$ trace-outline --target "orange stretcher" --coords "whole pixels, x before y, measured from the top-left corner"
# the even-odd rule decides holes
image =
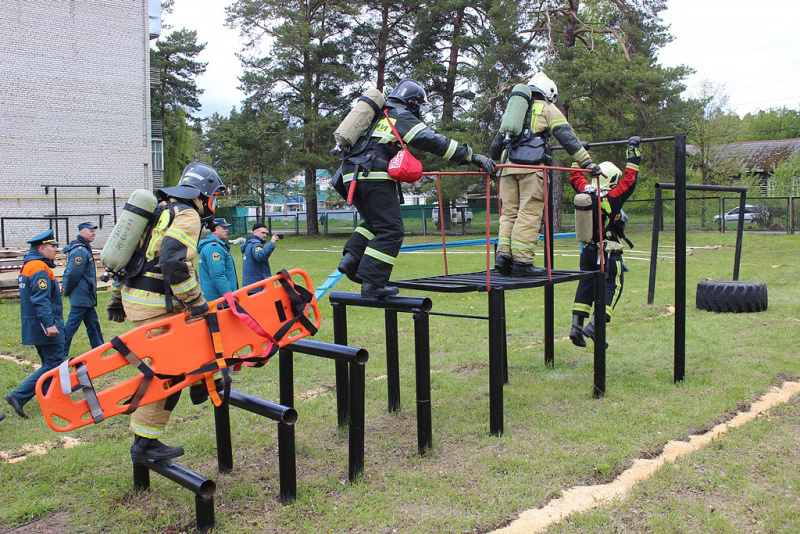
[[[320,325],[320,314],[308,274],[301,270],[280,271],[280,274],[235,291],[209,303],[212,312],[204,319],[189,319],[188,312],[135,328],[45,373],[37,382],[36,393],[47,424],[56,431],[65,432],[120,414],[131,413],[138,407],[163,399],[204,378],[212,400],[217,405],[225,400],[219,396],[212,374],[221,372],[226,379],[228,368],[239,369],[241,365],[262,366],[281,347],[315,333]],[[134,365],[142,374],[121,381],[101,391],[95,389],[92,380],[129,365]],[[161,327],[169,328],[165,333],[154,335],[152,331]],[[305,287],[294,282],[292,277],[302,277]],[[49,380],[49,389],[43,393],[43,384]]]

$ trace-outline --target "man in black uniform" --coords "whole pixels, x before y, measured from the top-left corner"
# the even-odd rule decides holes
[[[627,150],[627,163],[624,174],[612,162],[604,162],[600,164],[602,175],[590,183],[582,172],[571,172],[570,181],[577,193],[589,194],[595,207],[597,203],[597,195],[601,195],[601,201],[606,279],[606,299],[605,320],[610,323],[613,310],[622,294],[625,268],[622,262],[623,247],[620,240],[630,243],[624,236],[624,228],[627,218],[622,209],[622,205],[633,194],[637,181],[641,152],[639,146],[641,139],[638,135],[630,138]],[[594,341],[594,322],[597,311],[588,324],[584,327],[584,321],[590,314],[594,297],[593,280],[584,279],[579,282],[573,306],[573,320],[570,337],[573,344],[580,347],[586,347],[585,335]],[[592,241],[584,244],[580,259],[580,271],[596,271],[600,269],[599,246],[600,235],[596,211],[592,216],[593,232]]]
[[[367,297],[382,297],[398,294],[398,288],[387,285],[404,237],[404,227],[396,183],[388,174],[388,164],[401,148],[385,115],[381,113],[374,120],[372,125],[355,144],[344,160],[340,169],[345,189],[349,189],[352,180],[357,180],[352,200],[364,222],[354,232],[346,243],[338,270],[361,285],[361,295]],[[398,133],[406,144],[460,164],[472,163],[492,174],[495,164],[485,156],[473,153],[470,147],[430,130],[420,119],[422,107],[427,105],[426,93],[418,82],[405,78],[394,89],[386,101],[385,108]]]

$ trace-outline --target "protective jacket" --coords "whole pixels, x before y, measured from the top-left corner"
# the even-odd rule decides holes
[[[18,279],[20,294],[21,318],[21,337],[23,345],[56,345],[64,343],[64,334],[63,307],[61,294],[58,282],[52,270],[56,264],[32,247],[23,258],[24,264]],[[58,335],[47,338],[46,329],[55,325],[59,331]]]
[[[270,277],[271,273],[269,262],[269,257],[275,249],[275,244],[270,241],[265,242],[253,233],[239,246],[242,253],[243,270],[242,275],[242,287],[246,286]]]
[[[95,307],[97,303],[97,297],[96,266],[90,243],[80,235],[62,250],[68,254],[66,267],[62,278],[63,294],[69,297],[70,305],[74,307]]]
[[[201,287],[197,279],[193,265],[201,229],[201,222],[198,209],[203,209],[198,200],[186,201],[196,203],[195,208],[181,200],[170,197],[160,203],[165,207],[148,237],[143,235],[141,245],[146,243],[145,254],[145,266],[142,274],[126,281],[121,291],[121,297],[127,317],[134,321],[145,320],[172,311],[181,311],[188,304],[202,296]]]
[[[544,100],[533,98],[528,111],[529,123],[520,135],[526,137],[517,141],[528,144],[533,144],[538,137],[546,142],[551,133],[575,162],[582,166],[586,165],[591,162],[591,158],[565,117],[557,106]],[[504,146],[504,136],[503,132],[498,132],[491,146],[490,155],[493,159],[508,163],[521,163],[510,158],[507,161],[507,153],[508,147]],[[503,174],[523,174],[530,173],[532,169],[518,168],[503,168]]]
[[[229,246],[218,237],[214,235],[210,235],[198,243],[198,271],[202,290],[205,298],[210,301],[219,298],[224,294],[238,289],[238,282],[235,265]]]
[[[357,180],[393,180],[388,173],[388,162],[402,149],[399,144],[385,115],[381,114],[366,133],[362,135],[343,160],[341,170],[343,182],[347,183],[352,180],[357,166],[359,171]],[[472,151],[470,147],[431,130],[425,124],[406,108],[405,104],[389,100],[384,106],[395,127],[405,143],[411,147],[422,150],[459,164],[470,162]]]
[[[631,196],[635,189],[641,157],[637,156],[630,156],[627,162],[622,179],[609,191],[601,198],[602,218],[604,230],[604,239],[613,241],[618,243],[624,234],[624,226],[621,222],[620,215],[623,204]],[[583,172],[571,172],[570,181],[573,187],[578,193],[582,193],[586,187],[590,184]],[[593,235],[592,242],[598,245],[600,236],[596,213],[593,217]],[[593,202],[595,206],[597,197],[593,194]]]

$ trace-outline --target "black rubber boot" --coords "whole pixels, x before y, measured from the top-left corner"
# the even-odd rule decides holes
[[[505,276],[510,276],[512,267],[512,258],[504,255],[496,255],[495,262],[495,269],[500,275]]]
[[[582,329],[583,335],[590,338],[594,342],[595,335],[594,328],[594,316],[592,316],[589,323]],[[609,346],[607,341],[604,347],[608,348]]]
[[[400,290],[395,286],[377,286],[368,282],[364,282],[361,287],[361,297],[374,297],[383,298],[397,294]]]
[[[130,451],[132,461],[136,462],[140,462],[149,460],[153,461],[175,458],[184,455],[184,449],[180,446],[169,446],[156,439],[151,439],[136,435]]]
[[[511,276],[516,277],[538,276],[542,276],[546,274],[547,270],[543,268],[537,267],[531,262],[526,263],[514,261],[511,270]]]
[[[352,281],[361,285],[362,281],[356,274],[359,266],[359,260],[355,255],[349,252],[346,252],[343,257],[338,266],[338,271],[344,274]]]
[[[573,315],[573,321],[571,331],[569,335],[570,339],[575,346],[582,347],[586,347],[586,341],[585,341],[582,328],[584,319],[583,316]]]
[[[24,411],[22,405],[10,394],[5,395],[5,399],[12,408],[20,417],[24,418],[28,418]]]

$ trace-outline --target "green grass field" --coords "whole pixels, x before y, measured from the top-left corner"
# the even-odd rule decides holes
[[[366,461],[363,479],[348,484],[347,428],[337,428],[333,362],[295,354],[297,469],[298,498],[292,505],[280,505],[276,425],[257,416],[231,409],[235,469],[228,475],[217,474],[211,404],[193,406],[185,395],[175,410],[164,441],[187,449],[179,463],[216,481],[216,533],[343,532],[376,533],[489,532],[516,518],[521,511],[544,505],[569,487],[610,481],[636,459],[657,455],[667,442],[705,431],[785,380],[796,380],[800,373],[796,344],[800,305],[796,254],[800,236],[745,234],[740,279],[767,283],[770,308],[758,314],[714,314],[694,308],[695,284],[704,279],[731,279],[736,234],[689,233],[687,262],[686,381],[673,385],[674,236],[662,233],[654,305],[647,305],[650,233],[630,233],[637,248],[625,254],[627,268],[624,293],[608,329],[607,394],[601,399],[592,398],[592,349],[573,347],[568,338],[575,282],[556,285],[555,367],[543,365],[543,290],[506,291],[509,382],[505,387],[505,432],[500,438],[489,435],[487,321],[431,315],[431,378],[434,446],[424,458],[417,453],[413,321],[409,314],[399,314],[402,411],[388,415],[383,312],[350,307],[348,314],[350,345],[368,349],[366,396]],[[629,499],[576,516],[550,528],[550,532],[720,533],[749,532],[793,533],[800,530],[800,454],[800,402],[796,399],[667,467],[634,488]],[[150,492],[133,493],[128,416],[120,416],[63,435],[49,429],[33,399],[25,408],[32,418],[21,420],[3,402],[0,426],[0,449],[16,457],[29,444],[57,443],[49,453],[0,466],[0,532],[31,522],[53,532],[177,533],[194,530],[194,495],[153,473]],[[344,239],[285,238],[271,258],[272,269],[303,268],[318,285],[336,268]],[[0,352],[38,362],[34,349],[19,345],[19,303],[0,302]],[[277,360],[259,369],[245,369],[234,377],[234,388],[273,401],[278,401]],[[444,273],[441,250],[400,254],[392,278],[405,279]],[[433,312],[486,315],[487,294],[403,293],[433,298]],[[448,248],[448,266],[451,273],[485,270],[485,247]],[[31,372],[31,368],[0,358],[0,393],[11,391]],[[573,239],[556,242],[555,268],[577,269],[579,249]],[[322,298],[320,341],[332,341],[331,306]],[[84,330],[73,341],[73,356],[89,349]],[[106,339],[131,327],[102,321]],[[355,292],[359,287],[343,278],[334,289]],[[57,445],[66,435],[82,443],[69,449]],[[437,241],[429,237],[408,237],[405,244]]]

